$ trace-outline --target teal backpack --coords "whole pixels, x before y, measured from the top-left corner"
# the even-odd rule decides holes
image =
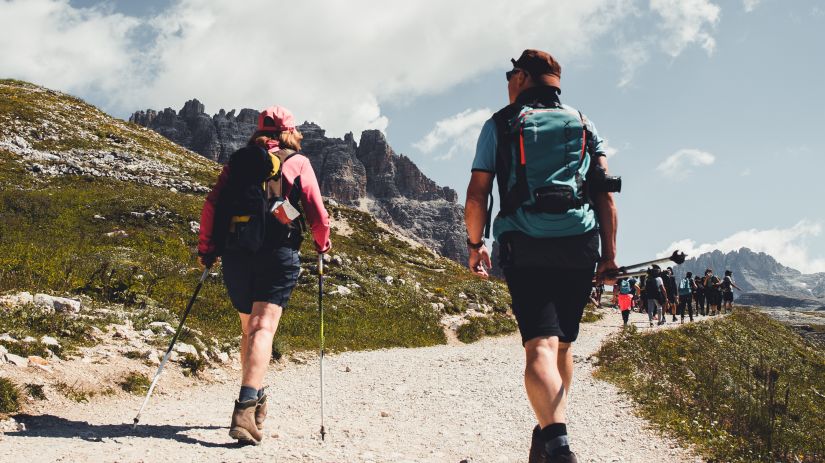
[[[574,228],[581,224],[589,203],[585,181],[591,162],[590,151],[593,138],[589,133],[581,113],[563,106],[557,101],[546,105],[536,102],[522,106],[511,105],[492,116],[497,128],[498,148],[496,159],[496,174],[501,203],[499,216],[504,217],[515,213],[520,209],[529,214],[535,213],[544,214],[550,221],[558,223],[559,236],[565,236],[564,230]],[[493,204],[491,196],[484,236],[489,237]]]
[[[681,280],[679,288],[679,295],[682,296],[690,295],[692,290],[691,279],[690,279],[686,277]]]
[[[630,294],[631,292],[631,286],[628,280],[622,280],[619,286],[620,288],[620,294]]]

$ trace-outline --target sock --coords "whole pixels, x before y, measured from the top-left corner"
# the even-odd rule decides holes
[[[549,456],[553,456],[570,454],[569,442],[568,439],[566,425],[565,423],[555,423],[547,426],[540,431],[545,444],[545,451]]]
[[[257,391],[257,399],[260,400],[263,396],[265,392],[264,387],[263,387]]]
[[[246,402],[252,400],[257,400],[258,396],[258,389],[248,386],[241,385],[238,401],[241,402]]]

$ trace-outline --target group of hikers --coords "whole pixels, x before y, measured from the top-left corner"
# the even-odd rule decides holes
[[[619,308],[622,314],[624,325],[628,324],[630,310],[634,307],[640,312],[647,312],[650,326],[654,326],[654,320],[660,325],[667,323],[667,314],[672,315],[672,321],[676,323],[678,315],[684,324],[686,313],[690,322],[694,321],[694,306],[696,310],[696,316],[714,316],[732,311],[733,303],[733,289],[741,290],[733,280],[733,272],[727,269],[721,279],[709,268],[705,269],[704,276],[694,276],[689,270],[678,282],[671,267],[662,270],[658,265],[653,265],[638,281],[635,277],[620,278],[614,286],[614,302]]]
[[[576,463],[567,430],[565,409],[572,384],[573,368],[572,344],[579,335],[579,326],[593,281],[612,284],[617,273],[616,254],[617,213],[612,193],[620,191],[620,178],[608,176],[607,147],[590,120],[574,108],[561,103],[560,64],[548,53],[530,48],[511,61],[513,68],[505,73],[509,103],[486,121],[479,136],[465,203],[465,218],[470,271],[485,279],[492,264],[484,238],[491,231],[501,250],[498,264],[504,272],[525,354],[524,386],[536,419],[529,455],[529,463]],[[273,336],[299,276],[299,251],[306,219],[318,254],[331,250],[329,218],[309,159],[300,153],[302,137],[290,112],[279,105],[261,111],[256,130],[245,147],[233,153],[203,207],[198,251],[200,263],[207,268],[222,258],[224,284],[241,321],[241,386],[233,407],[229,435],[243,443],[260,444],[267,411],[267,395],[262,384],[270,358]],[[498,181],[500,212],[492,221],[492,181]]]

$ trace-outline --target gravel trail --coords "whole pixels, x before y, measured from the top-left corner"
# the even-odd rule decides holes
[[[42,406],[38,415],[20,417],[27,430],[0,435],[0,461],[128,462],[193,461],[247,462],[266,461],[291,462],[461,462],[525,462],[528,449],[530,432],[535,422],[523,389],[523,353],[518,336],[508,336],[466,345],[344,353],[326,357],[326,441],[319,440],[318,361],[282,366],[267,377],[271,402],[264,443],[256,447],[237,447],[226,434],[233,403],[237,393],[236,372],[226,369],[224,382],[168,390],[160,389],[144,412],[137,431],[130,425],[142,398],[104,397],[87,404],[62,404],[55,407]],[[574,346],[575,374],[568,416],[572,447],[582,462],[665,462],[700,461],[687,450],[677,447],[673,440],[651,430],[646,422],[634,415],[631,403],[611,385],[593,378],[589,358],[609,334],[619,329],[621,315],[608,312],[602,321],[583,325],[579,340]],[[646,316],[634,313],[631,320],[642,329],[648,329]]]

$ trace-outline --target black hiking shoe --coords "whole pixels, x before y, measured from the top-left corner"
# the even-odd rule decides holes
[[[529,454],[528,463],[547,463],[547,458],[544,449],[545,444],[541,434],[541,430],[539,425],[536,425],[533,430],[530,450]]]

